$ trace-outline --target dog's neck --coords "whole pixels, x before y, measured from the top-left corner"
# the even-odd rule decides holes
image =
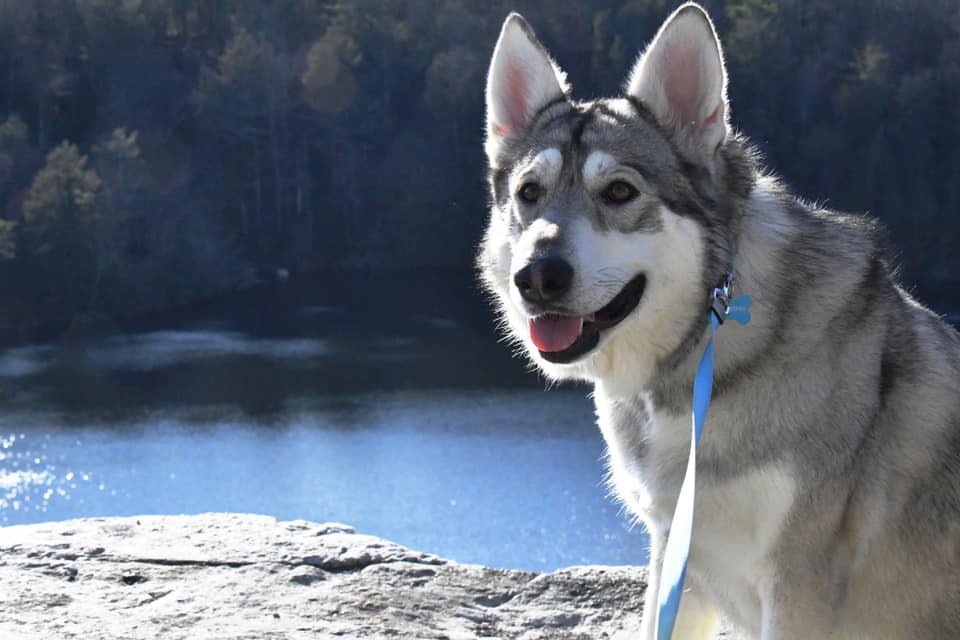
[[[772,177],[761,177],[755,183],[736,218],[735,257],[733,264],[735,295],[749,294],[754,301],[751,322],[745,326],[729,321],[720,327],[716,340],[715,379],[715,394],[720,395],[732,391],[751,360],[759,356],[771,335],[783,325],[775,315],[776,302],[783,293],[776,290],[777,277],[773,277],[781,268],[781,258],[803,230],[803,212],[791,210],[797,205],[790,195]],[[656,363],[647,380],[598,379],[595,383],[607,396],[625,398],[645,398],[645,403],[672,413],[689,413],[691,408],[692,386],[696,368],[706,346],[709,335],[709,300],[705,299],[701,317],[690,336],[669,355]]]

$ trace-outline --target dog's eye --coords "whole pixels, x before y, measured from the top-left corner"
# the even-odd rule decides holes
[[[600,195],[608,204],[623,204],[631,200],[638,195],[638,191],[630,184],[622,180],[616,180],[607,185]]]
[[[532,182],[528,182],[523,184],[517,192],[520,199],[528,204],[534,204],[541,197],[541,188],[539,184]]]

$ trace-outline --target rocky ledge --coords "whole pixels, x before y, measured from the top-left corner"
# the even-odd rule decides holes
[[[647,572],[637,567],[575,567],[548,574],[509,571],[457,563],[353,531],[349,526],[301,521],[280,522],[265,516],[237,514],[209,514],[192,516],[150,516],[80,520],[0,528],[0,637],[9,640],[28,638],[157,638],[161,639],[374,638],[458,639],[475,638],[573,639],[636,638]]]

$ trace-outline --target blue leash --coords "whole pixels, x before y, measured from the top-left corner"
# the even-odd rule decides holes
[[[671,640],[684,584],[692,535],[696,476],[696,447],[701,435],[711,400],[713,379],[714,339],[717,330],[727,317],[743,324],[749,323],[751,299],[747,294],[730,301],[729,297],[732,290],[732,277],[728,276],[723,285],[713,291],[709,315],[710,325],[710,339],[698,365],[694,384],[691,440],[686,470],[677,502],[665,550],[658,594],[658,608],[656,622],[658,640]]]

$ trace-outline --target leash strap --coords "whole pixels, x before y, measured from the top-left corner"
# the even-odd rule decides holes
[[[658,607],[656,620],[657,640],[671,640],[681,598],[687,566],[692,534],[696,477],[696,447],[702,432],[711,400],[714,363],[714,338],[717,330],[727,316],[743,324],[749,322],[751,298],[745,295],[730,302],[729,297],[733,285],[729,276],[722,286],[714,290],[709,314],[710,324],[710,338],[697,368],[693,391],[693,405],[690,446],[685,475],[682,483],[665,549],[658,590]]]
[[[696,446],[703,428],[712,393],[714,337],[721,320],[711,310],[710,317],[711,336],[698,366],[694,384],[691,438],[686,470],[676,505],[663,559],[658,594],[657,639],[662,640],[671,639],[680,602],[685,577],[692,534],[696,475]]]

